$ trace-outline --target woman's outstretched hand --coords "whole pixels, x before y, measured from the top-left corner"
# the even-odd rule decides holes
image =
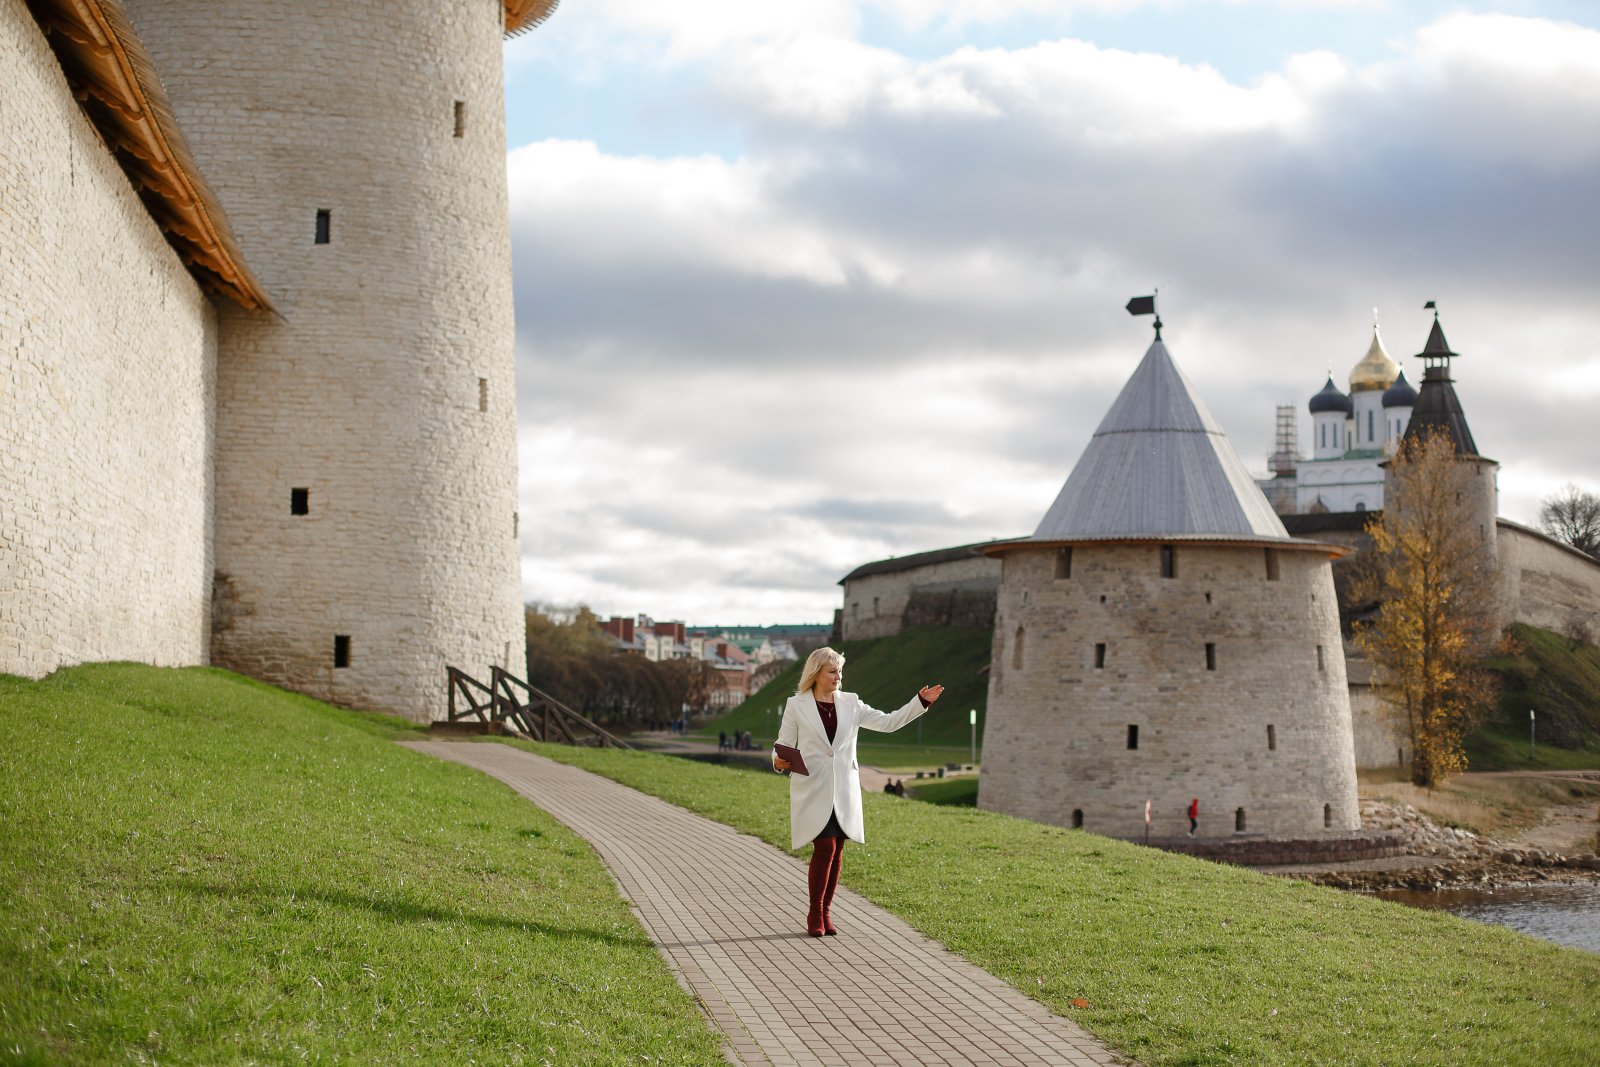
[[[930,705],[936,701],[942,694],[944,687],[941,685],[926,686],[919,690],[919,696]]]

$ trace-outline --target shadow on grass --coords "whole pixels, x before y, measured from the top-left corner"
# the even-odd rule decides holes
[[[505,930],[572,940],[587,940],[616,946],[635,947],[649,943],[647,938],[618,936],[604,931],[556,926],[507,916],[482,914],[318,888],[298,888],[276,891],[258,887],[241,888],[181,880],[177,886],[190,894],[232,900],[248,900],[264,908],[280,907],[310,901],[352,911],[369,913],[397,923],[419,923],[464,924],[487,930]]]

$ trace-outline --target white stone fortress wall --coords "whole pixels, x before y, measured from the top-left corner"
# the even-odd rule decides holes
[[[490,663],[525,672],[517,530],[513,338],[501,61],[504,8],[495,0],[386,0],[385,4],[301,0],[128,0],[129,16],[157,65],[195,158],[230,218],[240,246],[282,317],[222,309],[217,381],[214,662],[333,701],[429,719],[444,709],[446,663],[485,675]]]
[[[1235,835],[1240,808],[1246,833],[1298,838],[1359,829],[1350,716],[1336,600],[1326,551],[1276,549],[1277,578],[1270,581],[1265,548],[1255,545],[1185,544],[1175,543],[1175,577],[1163,578],[1158,544],[1077,544],[1072,550],[1070,577],[1058,577],[1058,548],[1047,546],[1006,549],[993,655],[979,807],[1069,827],[1078,811],[1087,831],[1128,838],[1142,836],[1144,803],[1153,800],[1152,837],[1186,835],[1190,798],[1200,798],[1200,837]],[[1129,748],[1129,726],[1138,727],[1137,748]]]
[[[906,611],[914,591],[920,587],[971,582],[980,583],[998,578],[1001,569],[998,561],[980,554],[961,557],[844,579],[843,640],[852,641],[892,636],[902,631]]]
[[[213,308],[160,231],[67,87],[60,65],[22,0],[0,0],[0,371],[0,672],[39,676],[77,662],[123,659],[170,666],[206,663],[209,637],[212,403],[217,329]]]

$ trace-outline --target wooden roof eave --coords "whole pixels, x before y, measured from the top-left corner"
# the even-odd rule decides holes
[[[250,271],[224,213],[193,161],[148,54],[144,51],[119,0],[25,0],[31,12],[45,34],[81,107],[121,166],[165,236],[202,286],[252,310],[275,311],[269,296]]]
[[[505,36],[509,37],[516,36],[534,29],[545,21],[552,15],[559,4],[559,0],[504,0],[504,17]]]

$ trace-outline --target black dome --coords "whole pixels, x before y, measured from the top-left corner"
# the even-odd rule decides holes
[[[1312,414],[1336,411],[1348,415],[1353,412],[1352,400],[1336,386],[1330,375],[1323,389],[1313,396],[1309,403],[1309,409]]]
[[[1403,371],[1393,384],[1382,395],[1382,406],[1386,409],[1396,407],[1414,407],[1418,396],[1417,391],[1406,381]]]

